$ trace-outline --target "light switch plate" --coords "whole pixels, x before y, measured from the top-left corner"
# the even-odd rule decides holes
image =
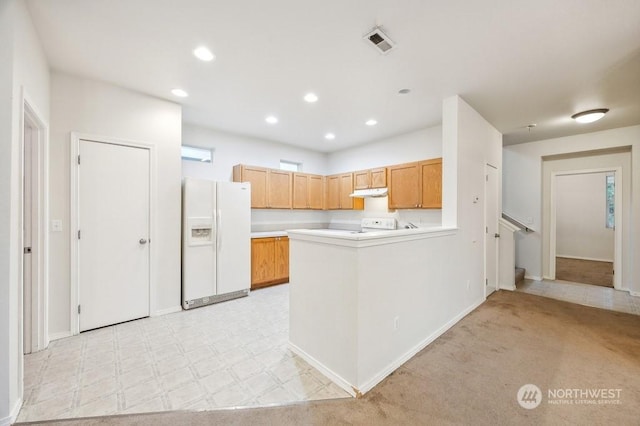
[[[62,232],[62,221],[60,220],[52,220],[51,223],[51,231],[54,232]]]

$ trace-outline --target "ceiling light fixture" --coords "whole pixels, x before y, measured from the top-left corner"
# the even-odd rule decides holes
[[[308,93],[304,96],[304,100],[309,103],[314,103],[318,101],[318,97],[316,94],[312,93]]]
[[[337,136],[333,133],[326,133],[324,137],[326,138],[324,139],[330,140],[334,140],[336,137]]]
[[[378,122],[374,119],[370,119],[365,122],[365,124],[368,126],[375,126],[377,123]]]
[[[267,116],[265,119],[266,122],[270,124],[277,124],[279,120],[278,119],[277,117],[270,115],[272,116]]]
[[[211,61],[215,59],[215,55],[206,47],[204,46],[200,46],[193,51],[193,54],[199,59],[206,62]]]
[[[577,113],[570,117],[580,123],[589,123],[594,122],[602,118],[610,109],[603,108],[597,109],[589,110]]]
[[[171,90],[171,92],[174,96],[181,97],[183,98],[188,97],[188,93],[182,89],[176,88],[175,88]]]

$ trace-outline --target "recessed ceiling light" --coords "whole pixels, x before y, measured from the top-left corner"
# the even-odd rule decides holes
[[[410,89],[404,88],[406,89],[401,89],[397,92],[400,94],[406,94],[410,93]]]
[[[193,54],[199,59],[203,61],[211,61],[215,59],[215,55],[206,47],[204,46],[200,46],[193,51]]]
[[[573,115],[570,117],[580,123],[590,123],[599,120],[610,110],[605,108],[596,109],[585,111]]]
[[[374,119],[370,119],[365,122],[365,124],[368,126],[375,126],[377,123],[378,122]]]
[[[304,96],[304,100],[309,103],[314,103],[318,101],[318,97],[316,94],[312,93],[308,93]]]
[[[274,116],[270,115],[272,116],[267,116],[265,119],[266,122],[270,124],[274,124],[278,123],[278,118]]]
[[[176,88],[174,89],[172,89],[171,92],[172,94],[178,97],[188,97],[188,93],[182,89]]]
[[[336,137],[337,136],[333,133],[326,133],[324,137],[326,138],[324,139],[330,140],[334,140]]]

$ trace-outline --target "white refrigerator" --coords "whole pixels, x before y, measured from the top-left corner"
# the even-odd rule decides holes
[[[251,272],[251,242],[250,238],[251,218],[250,183],[218,182],[185,177],[183,185],[182,294],[182,303],[184,310],[249,295]]]

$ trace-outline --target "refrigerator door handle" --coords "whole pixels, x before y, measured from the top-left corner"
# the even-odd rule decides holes
[[[216,234],[217,250],[219,251],[221,250],[222,242],[222,223],[221,210],[219,209],[217,210],[216,219]]]

